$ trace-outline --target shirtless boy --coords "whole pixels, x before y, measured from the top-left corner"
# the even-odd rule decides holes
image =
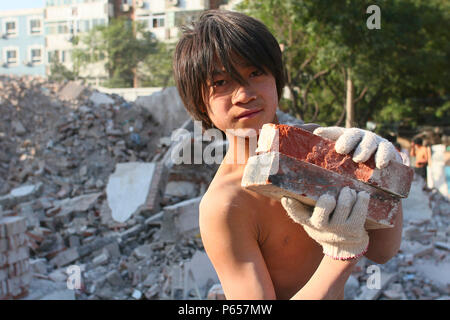
[[[240,161],[240,144],[245,145],[244,160],[254,153],[248,138],[233,133],[240,129],[259,131],[264,123],[278,123],[276,112],[284,85],[281,55],[279,44],[263,24],[256,20],[240,13],[223,11],[209,11],[204,13],[194,25],[185,29],[174,54],[174,73],[180,95],[188,111],[194,119],[202,121],[203,129],[217,128],[224,132],[229,142],[229,147],[219,168],[200,204],[199,223],[204,247],[217,272],[227,299],[343,299],[345,284],[359,258],[364,255],[376,263],[385,263],[397,253],[401,239],[402,215],[398,215],[394,228],[366,231],[363,226],[367,210],[367,195],[347,188],[342,189],[337,199],[327,194],[321,196],[314,208],[305,206],[293,199],[283,198],[281,202],[265,197],[241,187],[241,180],[246,161]],[[383,167],[393,158],[391,144],[368,131],[335,127],[320,128],[316,125],[306,125],[306,129],[316,129],[314,133],[334,139],[343,148],[340,152],[354,152],[354,161],[365,161],[376,151],[376,166]],[[364,148],[368,143],[373,148]]]

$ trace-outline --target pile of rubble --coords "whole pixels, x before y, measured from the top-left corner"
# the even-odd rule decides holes
[[[402,243],[398,254],[385,264],[379,265],[366,258],[360,260],[346,284],[345,299],[376,300],[450,300],[450,258],[448,254],[450,249],[449,237],[450,233],[450,201],[435,189],[426,191],[425,184],[422,178],[416,176],[413,182],[409,197],[403,201],[403,211],[404,219],[403,224]]]
[[[184,110],[174,87],[130,103],[115,95],[107,95],[75,82],[53,83],[40,78],[3,76],[0,80],[0,107],[2,114],[0,125],[0,217],[21,216],[26,218],[30,265],[33,275],[27,299],[142,299],[167,299],[193,296],[205,298],[207,289],[218,281],[213,269],[207,261],[198,232],[198,223],[195,217],[199,201],[216,170],[216,165],[172,165],[170,153],[174,146],[170,134],[175,129],[193,130],[193,124]],[[113,219],[114,209],[123,217],[124,208],[117,208],[116,196],[122,196],[133,202],[136,198],[136,190],[145,195],[120,223]],[[78,265],[81,271],[81,284],[77,290],[69,290],[67,266]],[[128,182],[136,189],[128,190],[125,184],[133,175],[142,179]]]
[[[169,88],[131,103],[116,95],[107,95],[76,82],[56,83],[34,77],[1,76],[0,81],[0,107],[2,120],[0,124],[0,217],[24,217],[26,221],[27,246],[29,250],[29,269],[34,277],[28,285],[28,295],[13,294],[16,298],[35,299],[224,299],[217,276],[203,248],[198,227],[198,205],[219,164],[174,163],[172,155],[188,144],[193,159],[199,150],[191,143],[195,133],[194,125],[183,108],[175,88]],[[382,266],[381,289],[366,291],[366,282],[370,275],[366,271],[371,262],[366,259],[361,261],[347,284],[346,298],[367,299],[404,298],[408,299],[441,298],[449,295],[448,284],[436,283],[418,271],[438,262],[432,273],[438,275],[448,269],[449,203],[437,194],[426,195],[431,198],[432,208],[426,217],[405,220],[404,239],[401,252],[386,264]],[[295,125],[300,123],[286,114],[277,111],[280,123]],[[182,129],[180,134],[172,135],[177,129]]]

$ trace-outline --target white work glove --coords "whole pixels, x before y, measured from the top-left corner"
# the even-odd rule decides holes
[[[402,159],[392,143],[370,131],[357,128],[327,127],[320,127],[314,130],[313,134],[335,141],[335,151],[340,154],[348,154],[355,149],[352,160],[357,163],[362,162],[366,162],[376,150],[375,159],[375,164],[378,169],[385,168],[391,160],[403,163]]]
[[[301,224],[308,235],[314,240],[322,246],[324,254],[329,256],[337,260],[346,260],[356,258],[365,254],[368,248],[369,240],[368,234],[364,227],[367,214],[370,196],[367,192],[362,191],[357,194],[356,191],[345,186],[340,192],[336,206],[336,200],[334,196],[327,194],[320,196],[313,210],[296,199],[282,196],[281,203],[289,216],[297,223]]]

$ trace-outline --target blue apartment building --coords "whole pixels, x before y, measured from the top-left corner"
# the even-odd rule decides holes
[[[19,75],[34,75],[45,76],[45,68],[46,64],[44,24],[44,8],[40,9],[28,9],[8,11],[0,11],[0,74]]]

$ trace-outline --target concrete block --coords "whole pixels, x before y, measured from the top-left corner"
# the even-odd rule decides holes
[[[85,87],[78,81],[69,81],[58,93],[59,98],[62,100],[70,100],[77,99],[80,95],[85,89]]]
[[[222,287],[220,283],[216,283],[218,284],[213,285],[208,292],[207,296],[207,300],[226,300],[226,298]]]
[[[50,263],[59,268],[67,265],[75,261],[80,258],[77,248],[71,248],[58,253],[50,262]]]
[[[40,274],[47,274],[47,260],[43,258],[40,258],[36,259],[30,259],[29,263],[30,265],[31,270],[35,273]]]
[[[107,95],[103,93],[97,92],[93,92],[91,96],[90,95],[90,99],[96,107],[100,106],[102,104],[114,104],[115,101]]]
[[[20,261],[14,263],[8,266],[8,277],[15,277],[20,276],[30,271],[30,267],[29,260],[27,257],[27,259]]]
[[[7,267],[3,267],[1,268],[0,269],[0,282],[6,280],[8,277],[8,269]]]
[[[2,253],[8,250],[8,239],[4,238],[0,238],[0,253]]]
[[[144,209],[150,213],[155,213],[161,210],[160,203],[164,196],[164,192],[166,189],[167,182],[169,176],[167,168],[162,161],[157,163],[155,169],[152,179],[149,191]]]
[[[18,296],[22,292],[21,285],[22,282],[20,277],[17,277],[13,278],[8,278],[10,279],[6,280],[8,289],[8,294],[12,296]]]
[[[40,196],[43,190],[43,183],[40,182],[34,185],[26,185],[18,187],[10,191],[10,193],[6,195],[0,197],[0,205],[5,207],[11,207],[19,203],[31,200],[32,198]]]
[[[28,237],[27,236],[25,233],[17,233],[19,234],[12,235],[6,238],[8,245],[8,250],[14,250],[21,246],[22,246],[26,245]]]
[[[117,270],[111,270],[110,272],[106,274],[106,280],[113,286],[120,286],[124,284],[124,282],[121,276]]]
[[[96,266],[102,265],[107,263],[109,259],[107,252],[102,252],[101,254],[95,257],[92,261],[93,265]]]
[[[207,287],[208,283],[215,283],[219,282],[217,274],[213,266],[206,253],[201,251],[196,251],[191,260],[184,264],[184,276],[185,290],[184,294],[187,295],[191,289],[199,290],[201,295],[202,299],[207,296]],[[184,299],[188,298],[185,295]]]
[[[175,87],[169,87],[148,96],[141,96],[136,99],[135,104],[142,107],[147,110],[151,115],[160,125],[161,135],[164,136],[170,136],[173,130],[181,127],[185,121],[190,118],[184,107],[177,90]]]
[[[5,299],[7,297],[8,293],[7,280],[0,280],[0,299]]]
[[[59,221],[64,223],[68,223],[74,213],[83,212],[87,211],[94,205],[97,200],[102,194],[102,191],[97,193],[87,194],[72,198],[69,198],[58,201],[54,204],[55,208],[60,207],[61,209],[55,217],[54,215],[54,220]]]
[[[190,200],[183,201],[171,206],[167,206],[163,208],[164,214],[161,229],[161,240],[176,240],[199,232],[199,205],[202,197],[198,197]]]
[[[378,288],[368,288],[368,286],[362,286],[362,291],[360,295],[355,299],[357,300],[377,300],[380,296],[385,288],[392,282],[396,279],[398,274],[394,273],[381,273],[381,280],[380,287]]]
[[[20,247],[20,248],[7,252],[7,263],[10,265],[22,260],[29,258],[29,251],[28,247]]]
[[[158,186],[160,176],[159,167],[156,163],[146,163],[130,162],[117,164],[114,172],[109,178],[106,190],[108,204],[111,210],[112,218],[118,222],[124,222],[137,212],[143,209],[152,208],[154,202],[159,193],[153,189],[159,187]],[[152,189],[154,193],[150,194]]]
[[[352,160],[352,153],[345,155],[338,154],[335,150],[335,142],[331,140],[320,137],[308,131],[299,128],[286,125],[265,124],[262,128],[258,141],[257,153],[278,152],[297,159],[303,161],[313,164],[342,175],[348,178],[355,179],[364,182],[400,197],[407,197],[410,189],[414,174],[413,169],[395,161],[391,161],[387,167],[381,170],[376,169],[374,155],[367,161],[363,163],[357,163]]]
[[[0,268],[6,266],[7,264],[7,254],[6,252],[4,253],[0,253]]]
[[[393,227],[393,222],[396,215],[400,212],[401,206],[400,198],[355,179],[353,179],[325,169],[313,164],[295,159],[281,153],[272,152],[262,154],[250,157],[245,168],[241,184],[245,188],[275,199],[280,200],[282,196],[286,196],[294,198],[310,206],[314,206],[319,197],[323,194],[328,193],[337,197],[340,191],[343,187],[347,186],[357,191],[365,191],[370,194],[369,211],[365,227],[369,229],[388,228]]]
[[[16,216],[7,216],[9,217],[4,217],[0,219],[0,238],[4,238],[21,233],[25,233],[27,226],[26,220],[24,217]]]

